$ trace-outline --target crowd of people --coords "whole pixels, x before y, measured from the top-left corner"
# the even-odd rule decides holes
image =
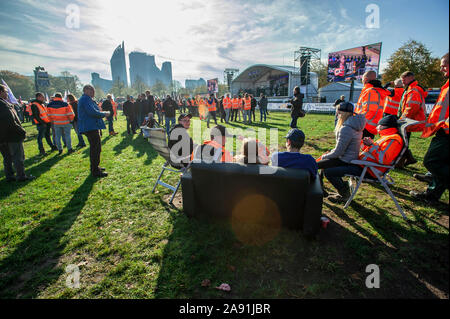
[[[242,141],[242,151],[234,157],[225,147],[227,138],[231,136],[225,127],[217,122],[226,123],[237,121],[250,124],[255,121],[255,109],[259,105],[261,121],[266,121],[268,99],[261,93],[259,101],[247,93],[241,96],[227,94],[219,98],[212,94],[208,97],[182,98],[175,99],[168,95],[162,100],[153,96],[150,91],[140,94],[136,100],[130,95],[123,104],[123,113],[126,117],[128,134],[136,134],[139,127],[156,127],[165,125],[169,147],[177,158],[187,167],[194,160],[270,165],[288,168],[306,169],[314,180],[318,175],[322,183],[325,176],[338,192],[329,195],[324,189],[324,194],[331,202],[346,202],[350,196],[349,186],[341,179],[346,175],[360,175],[363,168],[351,162],[358,159],[389,166],[397,159],[404,146],[404,137],[409,141],[412,132],[420,132],[422,137],[433,137],[424,159],[424,165],[430,171],[425,175],[414,175],[419,179],[429,181],[429,186],[425,192],[411,192],[411,196],[420,200],[437,201],[448,186],[448,148],[449,144],[448,95],[449,57],[447,53],[441,60],[441,70],[447,80],[430,115],[426,116],[425,102],[426,90],[420,86],[413,73],[407,70],[397,79],[382,86],[374,71],[367,71],[361,79],[364,85],[356,105],[345,101],[344,95],[335,103],[336,109],[335,131],[336,147],[315,159],[310,155],[301,153],[306,137],[304,132],[297,127],[298,118],[306,115],[302,108],[303,100],[299,87],[294,88],[294,98],[290,101],[291,113],[290,130],[286,136],[286,151],[271,154],[265,145],[256,139],[240,137]],[[56,93],[46,106],[43,93],[36,93],[36,97],[29,105],[29,117],[38,130],[37,142],[40,155],[46,155],[43,143],[44,138],[51,151],[62,153],[64,144],[69,155],[73,152],[70,129],[74,128],[78,138],[78,147],[86,146],[83,136],[87,138],[90,146],[90,168],[92,176],[103,177],[108,175],[100,165],[101,141],[101,130],[106,129],[104,118],[106,118],[110,135],[116,135],[113,119],[117,117],[117,105],[109,95],[100,105],[94,101],[95,91],[94,86],[86,85],[79,100],[69,94],[65,103],[60,93]],[[25,132],[21,125],[21,120],[14,107],[7,100],[7,89],[0,85],[0,149],[3,156],[6,181],[27,180],[34,178],[25,174],[23,143]],[[194,115],[206,121],[209,129],[211,120],[216,124],[211,130],[211,138],[200,145],[195,145],[189,135],[190,121]],[[408,128],[406,137],[401,136],[398,122],[408,118],[418,122]],[[400,168],[417,162],[408,148],[399,162]],[[373,179],[388,168],[369,168],[368,173]],[[177,124],[175,120],[177,109],[180,113]],[[14,175],[13,164],[18,176]]]

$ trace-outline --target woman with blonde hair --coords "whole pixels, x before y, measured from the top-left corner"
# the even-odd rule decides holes
[[[336,142],[335,148],[328,152],[327,152],[317,159],[318,168],[322,170],[320,174],[322,187],[323,189],[323,170],[329,168],[348,165],[353,160],[358,159],[362,136],[366,121],[364,114],[357,114],[353,113],[354,106],[349,102],[341,102],[337,108],[338,120],[335,128]],[[324,198],[328,195],[324,190]]]

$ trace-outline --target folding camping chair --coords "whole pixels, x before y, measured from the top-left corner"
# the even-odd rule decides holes
[[[176,186],[169,185],[161,180],[163,174],[166,170],[177,173],[177,174],[182,174],[186,171],[188,167],[184,167],[183,165],[178,163],[174,163],[170,158],[170,151],[167,145],[165,130],[162,128],[147,128],[149,135],[148,141],[158,153],[161,156],[167,161],[162,165],[162,169],[156,182],[153,188],[152,193],[154,192],[158,184],[173,191],[169,204],[172,204],[174,197],[178,190],[181,183],[181,175]]]
[[[388,185],[394,184],[394,181],[389,173],[400,160],[408,148],[408,141],[406,133],[406,127],[417,124],[420,122],[410,119],[399,121],[399,133],[403,140],[404,145],[401,151],[393,163],[389,166],[379,164],[367,161],[357,160],[350,161],[352,164],[363,165],[363,170],[360,176],[348,175],[350,179],[349,180],[351,195],[350,197],[344,206],[344,210],[349,206],[356,194],[362,182],[377,183],[381,184],[394,202],[398,210],[406,221],[408,220],[402,209]],[[369,178],[365,178],[367,171],[367,169],[372,167],[377,168],[386,168],[387,170],[382,174],[376,170],[372,170],[375,175],[376,175],[377,179]],[[354,187],[354,182],[356,182],[356,187]]]

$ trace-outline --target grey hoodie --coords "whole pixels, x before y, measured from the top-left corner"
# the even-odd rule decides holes
[[[366,123],[366,119],[364,115],[360,114],[356,114],[348,118],[344,123],[339,131],[336,135],[336,144],[335,148],[328,153],[322,156],[322,159],[329,159],[338,158],[343,161],[348,163],[353,160],[358,159],[362,134],[364,128]]]

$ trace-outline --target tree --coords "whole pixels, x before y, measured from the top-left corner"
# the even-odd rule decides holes
[[[141,94],[145,92],[148,88],[148,87],[139,76],[136,76],[135,80],[132,87],[136,92],[137,94]]]
[[[167,91],[168,91],[166,86],[162,82],[158,80],[155,84],[155,85],[152,86],[151,91],[155,93],[156,96],[160,97],[165,96]]]
[[[116,79],[113,83],[113,85],[110,91],[110,93],[114,94],[115,97],[119,97],[124,96],[125,92],[125,88],[126,90],[124,83],[118,79]]]
[[[32,79],[26,76],[10,71],[2,70],[0,73],[0,78],[4,80],[8,85],[17,99],[20,97],[25,100],[28,100],[34,98],[34,84]]]
[[[219,82],[218,87],[218,91],[217,95],[218,97],[225,96],[226,93],[229,93],[228,86],[227,84],[220,84]]]
[[[320,88],[327,85],[328,83],[327,79],[328,71],[328,66],[320,62],[313,67],[311,68],[311,72],[313,72],[317,73],[318,77],[318,87]]]
[[[421,43],[414,40],[410,40],[402,46],[388,58],[388,64],[384,71],[382,78],[384,82],[393,81],[406,71],[410,71],[414,73],[417,81],[424,87],[438,87],[442,85],[443,78],[439,70],[440,59],[436,57],[432,57],[430,51]]]
[[[106,94],[105,93],[101,88],[100,86],[94,86],[95,90],[95,98],[98,99],[102,99],[106,98]]]

